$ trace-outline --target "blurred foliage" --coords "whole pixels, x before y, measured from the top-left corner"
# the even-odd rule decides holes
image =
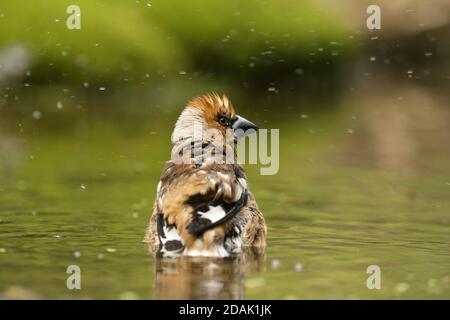
[[[163,77],[186,72],[198,74],[218,73],[234,77],[246,76],[257,78],[262,74],[268,75],[302,72],[299,68],[305,64],[317,63],[318,68],[344,57],[352,51],[351,44],[344,41],[347,34],[346,24],[337,17],[310,1],[259,1],[255,0],[239,1],[218,1],[194,0],[187,3],[173,0],[156,1],[80,0],[75,3],[81,7],[81,30],[70,30],[66,28],[67,7],[75,2],[68,0],[45,0],[35,1],[18,0],[5,2],[0,5],[0,51],[9,45],[20,44],[30,49],[34,59],[31,70],[33,82],[48,82],[77,83],[83,81],[102,82],[138,81],[155,74]]]

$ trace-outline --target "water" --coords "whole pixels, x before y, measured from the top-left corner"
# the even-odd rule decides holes
[[[0,294],[4,297],[79,299],[231,298],[236,299],[307,299],[450,298],[450,182],[448,153],[436,152],[391,162],[381,161],[393,154],[378,158],[366,155],[352,156],[359,151],[376,149],[367,136],[362,135],[350,120],[353,114],[335,111],[326,116],[308,113],[308,117],[276,118],[260,112],[257,120],[281,128],[280,172],[273,176],[259,176],[258,166],[247,166],[250,186],[268,223],[268,246],[265,252],[246,251],[242,256],[234,259],[188,258],[173,260],[156,260],[142,241],[151,211],[160,170],[170,153],[169,136],[176,114],[171,112],[141,116],[89,115],[55,121],[44,111],[39,121],[26,114],[22,126],[8,125],[8,136],[3,132],[0,194]],[[381,269],[381,290],[369,290],[366,286],[368,265],[378,265]],[[81,269],[81,290],[67,290],[68,265],[78,265]],[[408,170],[392,170],[393,165],[397,165]],[[16,124],[17,119],[10,118],[8,123]]]

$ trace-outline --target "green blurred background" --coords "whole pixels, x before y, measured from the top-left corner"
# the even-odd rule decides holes
[[[291,299],[314,298],[450,298],[450,122],[449,105],[450,63],[450,3],[445,0],[376,1],[381,8],[381,30],[366,29],[367,7],[372,1],[347,0],[275,1],[128,1],[2,0],[0,10],[0,298],[270,298]],[[170,263],[153,259],[141,242],[149,216],[160,171],[170,154],[170,132],[186,101],[197,95],[212,91],[229,94],[238,112],[264,128],[280,128],[280,172],[274,176],[259,176],[259,166],[246,165],[251,187],[270,227],[266,256],[239,262],[181,260]],[[65,287],[67,265],[80,264],[83,276],[81,291],[70,291]],[[379,264],[383,273],[382,290],[368,290],[365,284],[367,265]],[[81,7],[81,30],[66,29],[66,8],[73,3]],[[220,266],[215,273],[204,272],[211,263]],[[175,269],[177,278],[166,277]]]

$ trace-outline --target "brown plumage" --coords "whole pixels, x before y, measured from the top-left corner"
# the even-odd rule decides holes
[[[163,170],[159,184],[153,212],[144,241],[150,243],[154,250],[165,256],[181,255],[204,256],[227,256],[241,251],[243,246],[265,246],[266,228],[263,216],[259,210],[255,200],[248,188],[247,178],[241,165],[235,161],[234,150],[239,130],[257,129],[254,124],[237,115],[228,97],[215,94],[208,94],[191,100],[178,118],[172,137],[173,148],[172,157]]]

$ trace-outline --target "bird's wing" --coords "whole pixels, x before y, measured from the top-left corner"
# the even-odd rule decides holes
[[[246,179],[241,167],[237,165],[222,165],[216,164],[206,168],[195,168],[189,165],[176,165],[169,162],[162,174],[157,196],[158,232],[160,242],[167,248],[178,248],[182,246],[190,247],[193,243],[209,230],[220,230],[213,236],[216,240],[220,235],[224,236],[226,231],[215,227],[225,226],[227,221],[234,217],[247,202],[248,195]]]

